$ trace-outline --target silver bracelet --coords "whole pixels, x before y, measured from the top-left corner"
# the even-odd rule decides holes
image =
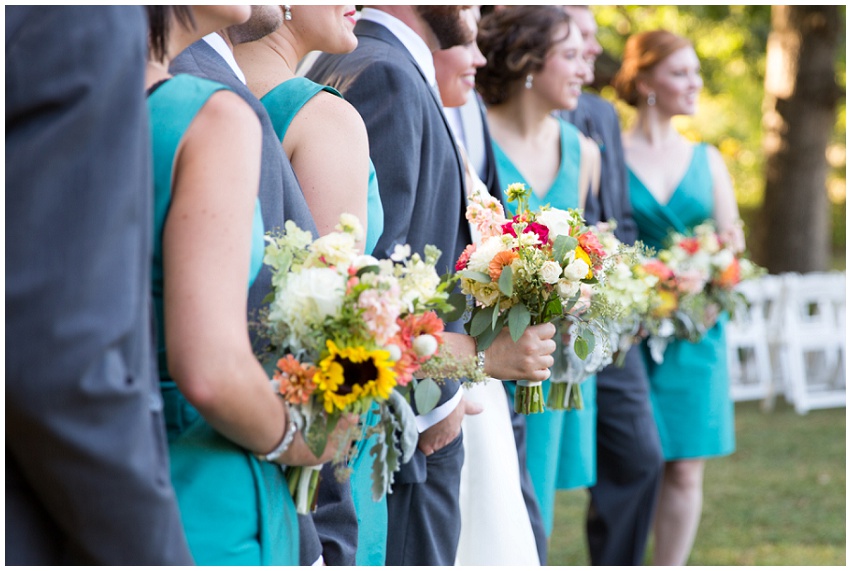
[[[482,374],[486,373],[485,372],[485,352],[483,351],[478,351],[477,354],[477,367]]]
[[[257,457],[262,460],[273,462],[286,452],[292,443],[298,428],[296,422],[290,417],[289,425],[283,438],[276,448],[267,454],[258,454]]]

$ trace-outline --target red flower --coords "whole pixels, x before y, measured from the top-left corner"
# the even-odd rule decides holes
[[[471,254],[476,251],[476,246],[473,244],[469,244],[461,254],[458,259],[455,265],[455,271],[461,271],[467,268]]]
[[[542,245],[546,245],[548,242],[549,229],[544,225],[534,222],[528,222],[523,231],[523,233],[533,233],[537,235]],[[511,222],[508,222],[501,226],[503,234],[509,234],[514,237],[517,237],[514,227],[514,224],[526,221],[526,215],[516,215]]]
[[[679,243],[679,247],[686,251],[690,255],[694,255],[699,251],[700,247],[699,240],[695,237],[691,237],[689,238],[685,238]]]

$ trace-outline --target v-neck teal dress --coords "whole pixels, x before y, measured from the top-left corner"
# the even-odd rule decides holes
[[[547,410],[542,413],[527,415],[527,464],[541,511],[547,536],[552,532],[556,489],[568,489],[592,486],[596,481],[596,392],[595,377],[591,377],[580,385],[585,406],[582,410],[560,411]],[[533,192],[528,207],[533,210],[548,204],[554,208],[566,209],[579,207],[579,193],[587,189],[579,189],[580,147],[580,132],[570,123],[560,120],[561,164],[553,184],[541,198]],[[510,183],[521,182],[530,186],[523,175],[494,140],[492,144],[500,182],[503,188],[503,199],[508,215],[513,215],[514,203],[508,203],[504,192]],[[504,383],[513,403],[515,383]],[[548,396],[550,383],[546,380],[543,384],[544,399]]]
[[[356,565],[384,566],[386,557],[387,517],[386,497],[377,502],[372,499],[372,458],[369,453],[377,437],[373,436],[368,440],[358,442],[357,454],[352,464],[351,488],[358,524],[358,542],[356,556]],[[276,133],[282,142],[289,126],[294,118],[306,103],[320,92],[325,91],[342,98],[341,94],[332,87],[321,85],[303,77],[296,77],[279,84],[260,99],[269,114]],[[365,253],[371,254],[383,230],[384,216],[375,169],[370,158],[369,165],[367,220],[365,243]],[[377,423],[379,417],[371,410],[364,417],[364,430]]]
[[[688,459],[728,455],[735,451],[734,407],[730,398],[724,329],[727,318],[723,316],[700,342],[674,341],[667,346],[662,365],[654,362],[644,344],[644,358],[648,371],[651,402],[666,460]],[[639,230],[639,239],[649,246],[661,249],[670,231],[686,232],[713,216],[713,183],[705,144],[694,145],[692,159],[685,175],[667,203],[661,205],[631,169],[628,176],[633,215]]]
[[[160,384],[167,430],[171,476],[191,552],[197,564],[223,566],[298,565],[298,527],[295,507],[279,465],[258,460],[253,454],[222,436],[210,426],[181,394],[168,372],[164,331],[163,289],[164,285],[162,234],[170,207],[174,158],[180,141],[202,107],[215,92],[229,88],[217,83],[189,75],[177,75],[158,86],[148,97],[153,153],[154,185],[154,244],[152,266],[152,293],[156,318]],[[251,242],[244,245],[251,250],[250,272],[246,277],[246,294],[262,265],[264,247],[262,219],[258,200],[254,213]],[[139,529],[141,535],[158,531]]]

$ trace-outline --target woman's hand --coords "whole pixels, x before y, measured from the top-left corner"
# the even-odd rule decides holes
[[[275,461],[281,464],[289,466],[313,466],[323,464],[332,460],[340,447],[342,439],[346,438],[352,428],[358,426],[359,416],[351,413],[343,414],[328,438],[323,453],[318,457],[313,454],[307,445],[301,432],[297,432],[290,447]]]
[[[504,380],[518,380],[541,381],[546,380],[550,375],[549,369],[555,361],[551,354],[556,350],[556,344],[553,338],[556,333],[556,328],[551,322],[528,327],[517,342],[512,341],[508,328],[504,328],[499,334],[493,343],[485,352],[485,372],[490,376]]]

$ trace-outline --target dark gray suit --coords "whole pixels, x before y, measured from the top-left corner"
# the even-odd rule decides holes
[[[143,74],[147,51],[145,14],[139,7],[6,7],[6,407],[6,563],[13,565],[173,565],[192,564],[170,481],[162,409],[153,355],[150,283],[153,188]]]
[[[195,43],[175,58],[170,67],[171,73],[187,73],[224,83],[246,100],[260,118],[263,135],[261,174],[259,197],[265,230],[282,229],[286,220],[292,220],[301,228],[317,235],[316,227],[291,165],[284,152],[266,111],[262,104],[240,80],[222,57],[202,39]],[[300,544],[300,564],[310,565],[323,554],[329,564],[355,565],[354,553],[357,543],[357,522],[348,481],[338,484],[333,474],[333,467],[330,463],[323,466],[321,473],[322,481],[318,495],[319,510],[313,515],[299,516]],[[262,301],[271,290],[271,272],[265,265],[249,291],[248,305],[250,314],[262,307]]]
[[[641,565],[654,514],[664,461],[658,434],[649,401],[649,387],[646,370],[637,347],[633,347],[627,355],[624,367],[609,366],[597,374],[597,482],[590,490],[591,499],[587,519],[587,533],[592,565]],[[589,223],[612,219],[617,220],[616,236],[625,243],[633,243],[637,236],[637,227],[632,217],[619,123],[615,110],[607,101],[588,93],[581,95],[576,111],[563,113],[563,117],[600,145],[602,158],[601,188],[597,200],[589,195],[585,215]]]
[[[440,274],[454,270],[454,262],[471,239],[469,226],[465,218],[464,168],[437,94],[430,86],[411,55],[389,30],[373,22],[362,20],[354,27],[360,43],[350,55],[320,55],[307,75],[311,80],[337,88],[363,117],[368,132],[371,158],[375,166],[385,215],[383,232],[374,251],[376,258],[389,257],[396,244],[409,244],[413,251],[422,253],[426,244],[433,244],[443,251],[437,269]],[[397,473],[393,491],[388,497],[388,528],[387,565],[453,565],[460,531],[458,496],[463,450],[460,435],[453,443],[427,458],[420,451]],[[439,404],[451,398],[459,388],[458,382],[445,382]],[[462,333],[461,323],[452,323],[446,329]]]

